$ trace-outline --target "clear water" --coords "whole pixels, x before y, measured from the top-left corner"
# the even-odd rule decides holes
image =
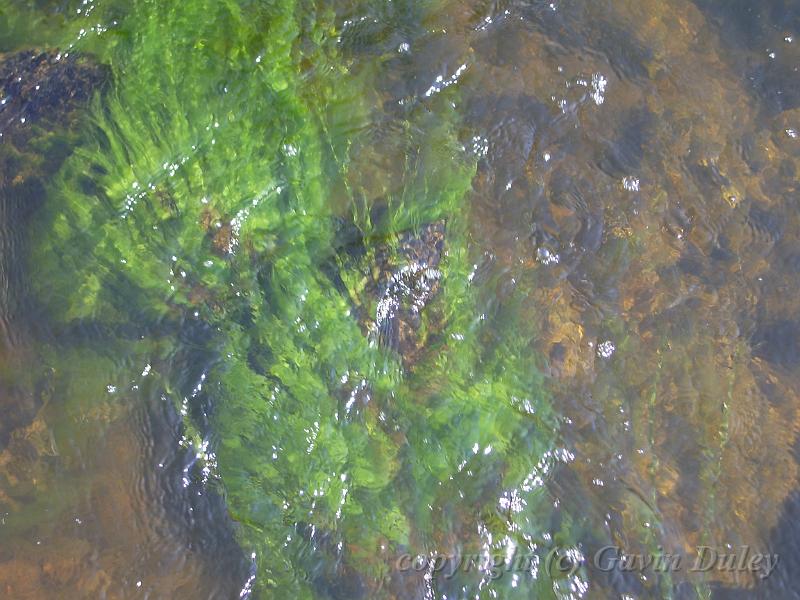
[[[8,598],[790,598],[797,596],[798,269],[800,264],[797,163],[800,158],[800,8],[788,1],[445,2],[211,2],[8,2],[0,7],[0,158],[0,332],[0,591]],[[699,548],[780,556],[769,578],[747,569],[689,570]],[[597,553],[611,544],[630,554],[683,556],[682,569],[608,568]],[[524,569],[463,568],[469,557],[527,559]],[[449,557],[435,572],[407,568],[412,556]]]

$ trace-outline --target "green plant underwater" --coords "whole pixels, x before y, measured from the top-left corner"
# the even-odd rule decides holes
[[[345,43],[355,16],[381,10],[384,21],[400,20],[417,36],[433,35],[421,23],[438,9],[437,2],[395,2],[376,10],[360,3],[323,9],[303,0],[274,2],[195,1],[176,4],[137,0],[99,7],[92,17],[104,26],[89,32],[77,19],[75,51],[94,52],[114,70],[111,91],[95,99],[85,141],[60,172],[33,236],[34,293],[55,329],[98,324],[112,337],[135,325],[147,339],[137,344],[163,394],[185,415],[186,444],[196,449],[239,525],[242,547],[255,556],[258,588],[286,597],[311,598],[331,593],[329,575],[341,569],[358,574],[373,595],[388,577],[399,553],[542,547],[552,508],[543,480],[557,458],[557,420],[547,401],[530,344],[535,334],[520,291],[497,301],[495,279],[473,283],[477,250],[470,248],[468,213],[474,161],[459,142],[458,85],[388,115],[371,108],[381,104],[377,87],[387,56],[363,57]],[[391,245],[397,232],[414,230],[437,219],[447,224],[441,291],[425,311],[426,346],[422,365],[405,371],[398,357],[365,336],[354,314],[355,302],[374,316],[374,300],[363,295],[364,280],[370,276],[376,239]],[[174,355],[190,350],[210,358],[197,378],[187,383],[167,366]],[[529,597],[532,589],[554,589],[549,578],[530,579],[515,589],[508,578],[496,582],[505,597]],[[166,333],[184,328],[203,330],[199,350]],[[97,361],[97,351],[88,345],[53,362]],[[342,244],[342,231],[358,230],[364,252],[350,253]],[[388,148],[375,132],[375,124],[389,119],[394,127]],[[470,572],[445,585],[478,586],[483,574]],[[389,154],[393,172],[369,169],[379,154]],[[368,40],[383,40],[381,31],[369,31]],[[562,542],[571,540],[570,525],[565,525]],[[529,289],[533,281],[518,281],[519,290]],[[322,575],[314,564],[327,556]]]

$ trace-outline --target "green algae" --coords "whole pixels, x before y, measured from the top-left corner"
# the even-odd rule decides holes
[[[256,558],[258,588],[296,597],[324,596],[331,581],[320,575],[316,562],[343,563],[376,596],[400,552],[454,551],[452,535],[477,552],[488,538],[512,536],[533,550],[549,529],[550,502],[543,484],[553,463],[558,419],[550,409],[531,343],[536,333],[519,291],[498,302],[492,281],[473,286],[475,251],[469,247],[469,195],[475,162],[460,146],[456,89],[448,89],[396,116],[402,133],[395,146],[404,159],[383,184],[366,179],[383,176],[364,168],[364,156],[381,150],[369,140],[380,60],[356,65],[339,39],[342,27],[337,13],[305,3],[188,2],[175,6],[137,0],[122,7],[105,6],[115,34],[82,42],[113,68],[113,88],[93,103],[88,138],[59,173],[33,233],[34,294],[56,332],[99,326],[111,339],[131,324],[141,326],[153,347],[134,362],[153,364],[152,377],[185,417],[186,441],[206,463],[239,526],[240,544]],[[364,240],[384,239],[436,220],[447,222],[446,255],[441,266],[441,292],[428,308],[437,328],[420,367],[406,373],[397,356],[370,342],[353,315],[352,302],[371,263],[369,242],[361,258],[346,258],[337,241],[343,221],[359,229]],[[187,342],[154,333],[193,326],[208,332],[196,342],[210,359],[200,376],[188,382],[167,365]],[[406,3],[393,16],[419,22],[437,9],[435,3]],[[503,581],[505,598],[553,585],[543,577],[516,588]],[[498,516],[499,496],[514,491],[526,501]],[[470,572],[448,585],[479,586],[482,574]],[[84,361],[72,355],[51,359],[67,372]],[[379,204],[388,215],[378,223],[369,216]],[[330,276],[331,264],[346,288],[340,290]],[[310,530],[333,537],[327,548]],[[86,343],[82,357],[91,364],[95,355]],[[534,281],[519,281],[519,290],[530,289]],[[91,394],[75,391],[79,403]],[[570,540],[569,525],[558,540]]]
[[[627,550],[656,553],[697,543],[727,543],[761,503],[756,485],[753,499],[732,497],[732,478],[752,479],[766,459],[744,460],[739,398],[757,398],[746,364],[747,342],[718,347],[691,342],[704,318],[673,310],[672,293],[623,294],[635,313],[603,319],[602,328],[616,346],[616,358],[593,371],[591,406],[613,413],[611,433],[594,435],[580,459],[585,488],[550,497],[543,483],[556,464],[556,426],[531,348],[533,310],[520,299],[537,282],[519,277],[511,298],[497,291],[509,281],[471,279],[482,250],[470,236],[469,183],[475,166],[459,145],[461,96],[480,92],[470,80],[425,100],[387,109],[384,78],[401,61],[395,31],[422,40],[431,33],[421,24],[437,12],[438,3],[350,3],[321,11],[311,6],[195,5],[177,8],[105,3],[92,13],[109,31],[93,31],[84,17],[50,9],[59,3],[12,3],[0,16],[0,38],[10,50],[24,41],[95,54],[114,68],[114,86],[93,105],[85,142],[52,187],[47,211],[38,214],[32,285],[58,338],[38,357],[53,368],[58,405],[45,409],[59,447],[76,436],[69,423],[98,419],[116,401],[140,403],[139,393],[108,393],[142,383],[142,394],[164,395],[184,414],[185,445],[201,459],[202,471],[227,499],[245,550],[255,552],[257,585],[270,596],[398,596],[391,583],[398,553],[544,548],[624,540]],[[373,248],[437,219],[448,222],[441,294],[423,312],[424,353],[413,369],[369,342],[354,314],[373,316],[377,307],[364,291],[379,259]],[[597,254],[589,280],[600,285],[631,270],[630,286],[653,285],[652,266],[673,264],[660,239],[630,228],[627,218]],[[74,501],[63,493],[85,483],[57,482],[58,494],[13,513],[4,528],[35,525],[40,513]],[[604,482],[611,500],[592,505],[594,477],[607,471],[598,458],[623,450],[636,460]],[[544,597],[550,581],[511,585],[509,576],[482,589],[505,596]],[[458,595],[478,588],[485,573],[460,574],[454,582],[436,578],[437,592]],[[670,598],[675,582],[666,574],[647,575],[643,593]],[[650,201],[650,232],[661,232],[659,220],[669,205],[666,190]],[[53,138],[33,141],[42,157],[75,144]],[[544,568],[561,594],[569,597],[572,579]],[[27,389],[46,376],[37,372],[8,377]],[[663,322],[644,343],[649,314],[663,311]],[[525,53],[546,65],[546,46],[530,45]],[[677,452],[669,438],[682,439],[690,429],[690,451]],[[30,159],[30,172],[53,172],[52,163]],[[710,359],[729,350],[737,357],[728,367]],[[591,318],[583,314],[570,323],[591,332]],[[701,117],[713,127],[722,120],[712,111]],[[712,410],[714,394],[722,399],[722,412]],[[358,229],[356,252],[346,241]],[[727,306],[742,304],[729,289]],[[676,419],[675,403],[691,417]],[[343,591],[341,580],[361,582]],[[580,151],[567,159],[580,166]],[[372,140],[380,128],[392,134]]]

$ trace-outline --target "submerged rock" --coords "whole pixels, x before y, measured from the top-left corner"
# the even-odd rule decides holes
[[[399,353],[405,366],[413,365],[422,351],[425,339],[419,335],[422,319],[422,313],[438,291],[441,274],[438,268],[442,257],[445,235],[445,222],[438,221],[422,227],[419,233],[405,232],[399,238],[394,253],[386,246],[382,246],[376,254],[378,278],[371,291],[378,299],[374,325],[380,344]]]
[[[364,334],[380,346],[396,353],[406,369],[411,369],[420,359],[435,329],[435,319],[425,315],[426,309],[439,292],[441,275],[439,268],[444,252],[446,225],[443,219],[420,226],[416,231],[409,230],[378,240],[366,239],[357,234],[345,236],[350,240],[340,252],[343,270],[363,273],[362,284],[350,294],[356,306],[357,319]],[[334,284],[341,289],[347,286],[336,273]],[[433,327],[423,327],[424,323]]]
[[[85,57],[47,51],[41,52],[30,50],[0,57],[0,134],[4,137],[19,135],[22,131],[43,120],[56,126],[65,125],[65,118],[78,106],[88,100],[93,92],[107,77],[106,69]]]

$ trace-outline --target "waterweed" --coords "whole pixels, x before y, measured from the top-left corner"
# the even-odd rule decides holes
[[[56,332],[96,326],[109,340],[104,351],[93,340],[62,356],[55,341],[49,359],[64,374],[124,343],[122,332],[138,332],[136,364],[147,363],[149,381],[184,414],[186,445],[196,449],[205,466],[201,473],[224,494],[244,548],[254,556],[257,588],[302,598],[337,594],[334,580],[344,572],[357,578],[370,597],[399,594],[390,565],[402,549],[421,553],[459,548],[540,548],[553,523],[544,480],[558,458],[556,416],[548,402],[531,344],[536,331],[520,293],[495,298],[492,279],[473,285],[477,249],[469,246],[469,192],[476,165],[459,141],[456,85],[390,114],[379,109],[382,52],[355,54],[351,37],[354,18],[378,9],[362,3],[323,8],[306,1],[272,3],[192,1],[170,6],[140,0],[97,7],[98,21],[113,23],[114,36],[80,37],[76,49],[92,50],[114,70],[113,90],[95,100],[87,137],[55,179],[33,235],[34,295]],[[436,328],[416,369],[405,370],[399,357],[371,342],[351,313],[375,256],[368,240],[385,239],[434,221],[447,223],[440,292],[426,310],[424,327]],[[435,2],[397,2],[381,10],[419,38],[438,35],[423,25],[442,6]],[[555,585],[532,572],[522,584],[500,581],[506,598]],[[343,222],[360,230],[364,252],[347,256],[338,243]],[[192,378],[169,367],[180,353],[193,355],[200,366]],[[480,588],[489,575],[465,572],[443,586]],[[373,131],[388,119],[399,133],[388,149]],[[558,542],[572,540],[571,519],[562,518]],[[374,30],[365,43],[387,48],[384,34]],[[382,153],[392,167],[369,168]],[[174,334],[188,329],[202,333],[191,336]],[[372,218],[380,205],[384,218]]]

